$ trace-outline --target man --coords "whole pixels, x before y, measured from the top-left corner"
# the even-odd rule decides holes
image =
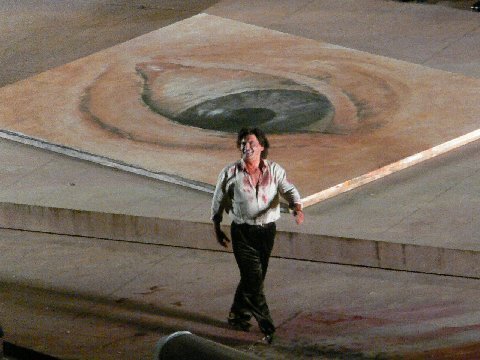
[[[241,153],[241,159],[225,167],[219,175],[212,203],[212,218],[217,239],[222,246],[227,247],[230,240],[220,228],[224,210],[232,217],[231,234],[233,251],[240,271],[240,279],[228,319],[229,324],[246,332],[251,325],[249,321],[253,315],[258,323],[266,342],[271,343],[275,329],[263,291],[264,281],[276,233],[275,221],[280,218],[280,195],[288,202],[298,225],[302,224],[304,220],[300,195],[295,186],[287,180],[285,170],[275,162],[267,160],[269,143],[264,133],[258,128],[244,128],[239,131],[237,138],[237,146]]]

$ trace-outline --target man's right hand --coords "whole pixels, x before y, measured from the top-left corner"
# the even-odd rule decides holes
[[[221,231],[220,223],[214,222],[214,225],[215,233],[218,243],[222,246],[226,248],[228,247],[228,242],[229,244],[230,240],[222,230]]]

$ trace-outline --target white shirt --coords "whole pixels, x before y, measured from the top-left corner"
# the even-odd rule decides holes
[[[252,179],[246,170],[244,161],[241,159],[225,167],[219,174],[212,202],[212,220],[219,223],[223,217],[223,211],[226,211],[234,222],[238,224],[263,225],[280,219],[280,195],[289,203],[289,207],[293,208],[295,204],[301,204],[300,194],[294,185],[287,180],[286,173],[284,169],[275,162],[264,159],[261,160],[260,165],[261,174],[256,187],[254,185]]]

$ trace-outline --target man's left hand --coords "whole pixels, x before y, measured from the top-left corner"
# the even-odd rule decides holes
[[[301,225],[304,221],[304,214],[302,210],[296,210],[293,212],[295,219],[296,223],[299,225]]]

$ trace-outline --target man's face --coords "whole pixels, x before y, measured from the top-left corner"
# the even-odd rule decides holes
[[[262,151],[265,149],[258,141],[257,137],[251,133],[245,137],[241,142],[240,151],[241,149],[242,157],[245,161],[253,161],[260,160]]]

